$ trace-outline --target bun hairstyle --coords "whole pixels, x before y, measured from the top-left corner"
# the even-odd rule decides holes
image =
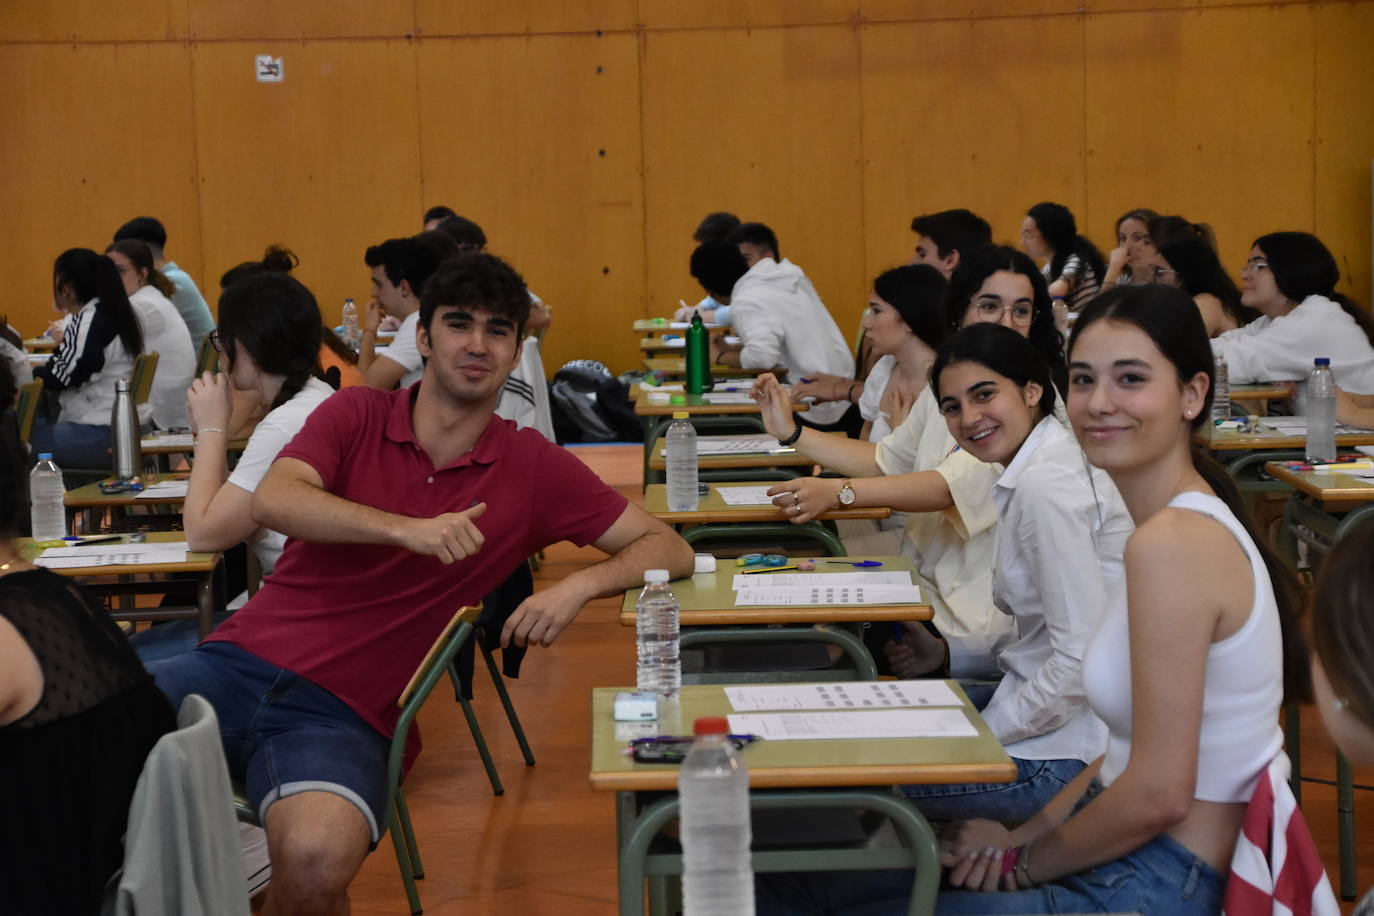
[[[1316,236],[1303,232],[1278,232],[1262,236],[1253,243],[1263,254],[1280,292],[1293,303],[1300,303],[1310,295],[1319,295],[1337,302],[1355,321],[1374,346],[1374,325],[1367,313],[1348,297],[1334,290],[1341,276],[1336,260],[1323,243]]]
[[[318,363],[322,329],[321,317],[314,295],[293,277],[279,272],[262,271],[233,282],[223,290],[219,302],[219,327],[224,354],[232,368],[236,344],[251,356],[264,373],[283,376],[285,381],[270,408],[274,409],[290,400],[312,375],[324,379]]]
[[[165,297],[170,298],[175,291],[175,287],[167,277],[155,268],[153,254],[147,243],[134,239],[123,239],[108,246],[105,253],[118,252],[128,258],[134,268],[146,277],[146,285],[152,286]]]
[[[220,279],[221,289],[227,288],[232,283],[245,277],[266,272],[288,274],[299,264],[299,259],[292,250],[280,245],[273,244],[267,247],[261,260],[243,262],[227,270]]]
[[[1035,347],[1019,333],[1002,325],[988,322],[978,322],[964,328],[947,340],[940,348],[930,370],[930,387],[938,403],[941,397],[940,376],[944,369],[956,363],[972,363],[984,366],[1023,388],[1031,381],[1042,387],[1042,395],[1037,408],[1041,419],[1052,414],[1057,397],[1049,367]]]
[[[1190,238],[1199,240],[1215,253],[1217,249],[1217,237],[1211,226],[1205,223],[1195,223],[1179,215],[1156,215],[1147,221],[1147,230],[1155,247],[1160,249],[1170,242],[1180,239]]]
[[[1042,273],[1031,259],[1021,251],[1005,246],[989,246],[967,253],[963,253],[946,290],[946,323],[951,332],[957,332],[961,327],[973,298],[989,277],[1002,270],[1026,276],[1032,287],[1033,317],[1027,336],[1049,368],[1056,387],[1061,391],[1067,390],[1067,374],[1062,337],[1055,325],[1047,283]]]
[[[61,253],[54,262],[53,275],[54,293],[64,286],[69,287],[77,300],[84,303],[97,299],[96,309],[110,320],[130,356],[137,356],[143,352],[144,345],[141,327],[125,292],[122,281],[114,264],[108,257],[87,248],[73,248]]]
[[[1103,293],[1084,306],[1069,340],[1069,358],[1085,330],[1103,320],[1130,325],[1145,333],[1174,368],[1181,384],[1205,373],[1208,383],[1202,410],[1188,422],[1193,431],[1210,422],[1214,382],[1214,359],[1200,311],[1184,291],[1161,285],[1119,287]],[[1310,675],[1306,645],[1299,618],[1303,604],[1301,588],[1294,574],[1255,531],[1245,504],[1231,476],[1195,444],[1191,446],[1193,467],[1245,528],[1265,562],[1275,593],[1283,637],[1285,701],[1290,702],[1307,701],[1311,696]]]

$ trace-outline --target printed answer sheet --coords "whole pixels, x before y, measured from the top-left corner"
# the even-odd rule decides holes
[[[815,573],[778,573],[736,574],[733,579],[733,589],[767,587],[794,587],[809,590],[817,585],[818,580],[827,588],[885,585],[912,585],[911,574],[905,571],[889,572],[839,572],[822,574],[823,578]]]
[[[77,568],[97,566],[178,563],[184,563],[187,559],[187,546],[185,542],[168,543],[108,544],[55,548],[49,548],[34,561],[36,565],[50,569]]]
[[[772,505],[772,497],[767,496],[768,486],[716,486],[715,489],[727,505],[736,506]]]
[[[914,585],[874,585],[830,587],[817,584],[813,586],[743,587],[735,591],[735,607],[762,606],[773,607],[788,606],[896,605],[921,604],[920,588]]]
[[[962,709],[885,709],[858,711],[763,713],[735,713],[728,717],[731,732],[735,734],[754,734],[769,740],[799,740],[976,737],[978,732]]]
[[[792,710],[872,709],[906,707],[955,707],[963,705],[955,692],[941,679],[809,684],[790,684],[725,687],[724,691],[735,712],[752,712]]]

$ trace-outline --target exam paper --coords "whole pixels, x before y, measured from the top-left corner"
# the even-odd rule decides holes
[[[778,454],[795,452],[795,448],[779,446],[777,438],[765,434],[725,436],[698,436],[698,455],[748,454],[753,453]],[[667,452],[665,447],[661,452],[665,457]]]
[[[736,713],[728,716],[731,733],[759,735],[768,740],[878,739],[893,738],[977,737],[977,730],[962,709],[884,709],[857,711],[762,713]]]
[[[189,481],[166,481],[147,486],[141,491],[135,494],[135,499],[174,498],[184,498],[187,494]]]
[[[759,505],[772,505],[772,498],[767,495],[768,486],[734,486],[730,487],[716,486],[716,490],[727,505],[734,506]]]
[[[750,405],[755,403],[753,399],[748,392],[718,391],[711,392],[704,392],[701,396],[708,404],[723,405]]]
[[[870,709],[900,707],[955,707],[963,705],[955,693],[943,680],[918,680],[809,684],[789,684],[725,687],[724,691],[735,712],[752,712],[792,710]]]
[[[735,590],[735,607],[755,606],[816,606],[921,604],[920,588],[914,585],[891,585],[832,587],[814,585],[809,587],[787,586],[759,587],[747,586]]]
[[[104,544],[46,549],[34,562],[39,566],[52,569],[118,565],[177,563],[187,562],[187,546],[184,541],[168,543],[116,544]]]
[[[141,443],[143,447],[191,447],[194,443],[194,435],[189,434],[159,434],[142,438]]]
[[[912,585],[911,573],[903,571],[890,572],[847,572],[825,573],[821,584],[828,588],[877,585]],[[816,573],[770,573],[744,574],[734,575],[732,586],[736,591],[742,588],[778,587],[791,587],[809,590],[818,585]]]

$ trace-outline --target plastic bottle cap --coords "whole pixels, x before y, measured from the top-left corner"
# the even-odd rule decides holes
[[[40,453],[38,456],[39,460],[52,460],[54,454],[50,453]]]
[[[644,578],[645,584],[666,584],[669,580],[669,572],[665,569],[651,569],[645,571]]]
[[[1330,358],[1316,358],[1314,361],[1314,365],[1317,367],[1329,367],[1330,363]]]
[[[690,415],[688,411],[675,411],[673,414],[673,418],[676,420],[684,420],[689,419]]]
[[[694,735],[720,734],[724,735],[729,733],[729,727],[728,720],[724,717],[702,717],[696,719],[694,723]]]

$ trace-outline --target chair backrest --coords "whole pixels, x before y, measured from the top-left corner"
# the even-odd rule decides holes
[[[197,694],[186,696],[177,717],[178,730],[162,736],[149,754],[131,801],[123,870],[119,880],[113,910],[116,916],[163,912],[174,913],[210,913],[249,916],[250,911],[229,778],[216,717],[210,704]]]
[[[42,388],[42,381],[33,381],[20,387],[16,410],[20,442],[27,445],[32,432]]]
[[[154,352],[142,354],[135,358],[130,380],[131,392],[135,406],[140,406],[148,402],[160,354]]]
[[[219,351],[215,348],[208,334],[201,343],[197,361],[195,377],[199,378],[205,372],[215,373],[219,371],[220,359]]]

